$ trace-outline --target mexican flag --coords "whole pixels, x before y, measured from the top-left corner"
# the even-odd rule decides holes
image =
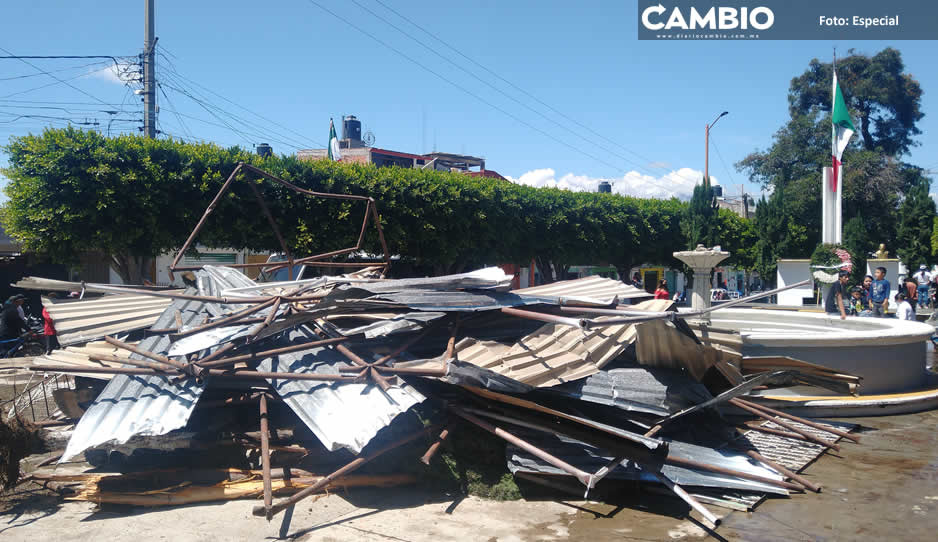
[[[341,161],[341,155],[339,147],[339,143],[334,126],[333,120],[330,118],[330,128],[328,148],[328,158],[333,161]]]
[[[842,154],[849,142],[851,137],[856,131],[848,111],[840,88],[838,82],[836,70],[833,71],[833,95],[832,118],[832,161],[833,173],[831,182],[832,184],[832,192],[836,193]]]

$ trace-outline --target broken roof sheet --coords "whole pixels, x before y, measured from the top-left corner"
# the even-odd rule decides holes
[[[710,400],[712,396],[704,386],[690,377],[686,372],[670,369],[647,367],[628,367],[599,372],[586,378],[550,389],[549,391],[571,396],[592,402],[616,407],[631,412],[640,412],[665,417],[672,413]]]
[[[83,300],[65,300],[55,303],[44,297],[41,302],[53,321],[59,343],[64,346],[84,343],[117,333],[124,333],[152,326],[170,303],[170,299],[149,296],[126,294],[118,294]]]
[[[193,378],[178,378],[172,375],[163,376],[115,375],[78,422],[60,462],[64,462],[87,449],[111,441],[122,443],[135,435],[161,435],[185,425],[205,387]],[[155,324],[155,328],[175,327],[177,311],[184,325],[190,325],[208,316],[219,316],[232,308],[228,306],[180,299],[175,299],[164,311]],[[224,288],[242,286],[253,282],[238,271],[225,270],[216,272],[214,268],[197,273],[200,295],[215,295]],[[166,334],[144,338],[138,348],[155,353],[166,353],[170,345],[170,339]],[[145,359],[137,354],[131,354],[134,359]]]
[[[539,387],[548,387],[590,376],[624,351],[635,338],[635,326],[627,324],[596,328],[587,331],[580,328],[559,324],[545,324],[513,345],[490,341],[481,341],[471,338],[462,339],[456,346],[456,357],[460,360],[485,368],[523,383]],[[667,309],[672,304],[667,300],[650,300],[634,306],[635,310],[659,312]]]
[[[571,280],[559,281],[548,284],[520,289],[513,290],[511,292],[519,295],[555,298],[555,303],[564,304],[562,301],[566,299],[584,299],[596,301],[602,304],[610,304],[617,300],[652,297],[652,294],[618,280],[604,278],[600,276],[592,276]]]
[[[82,346],[69,346],[63,349],[57,349],[48,354],[33,358],[32,364],[37,365],[53,364],[63,366],[94,367],[122,367],[123,363],[113,362],[92,361],[89,356],[96,355],[104,355],[128,357],[130,353],[124,350],[115,347],[103,341],[94,341]],[[110,380],[115,375],[98,373],[73,373],[73,375],[104,380]]]
[[[512,433],[557,458],[587,472],[595,472],[612,461],[612,456],[593,446],[570,438],[522,428],[512,428]],[[774,471],[750,459],[742,453],[724,449],[718,450],[677,441],[669,441],[670,455],[693,460],[781,481],[782,477]],[[707,471],[697,470],[666,464],[661,467],[661,473],[679,485],[690,487],[714,487],[786,495],[788,491],[780,487]],[[509,469],[513,474],[519,472],[567,476],[566,472],[509,443],[506,447],[506,456]],[[657,482],[657,478],[630,460],[626,460],[611,471],[606,477],[611,479],[636,480],[647,482]]]
[[[311,430],[329,451],[334,451],[344,447],[357,455],[379,431],[388,425],[399,415],[426,398],[402,379],[385,391],[371,382],[361,383],[268,379],[271,385],[283,400]],[[339,368],[350,366],[345,357],[331,347],[317,347],[307,350],[266,358],[258,364],[259,371],[334,374]],[[285,346],[295,341],[310,341],[318,338],[305,327],[289,332],[289,338],[278,340],[275,347]],[[356,352],[365,357],[362,348]]]

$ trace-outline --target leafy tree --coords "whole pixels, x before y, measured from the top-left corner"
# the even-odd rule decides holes
[[[871,57],[849,50],[846,58],[837,61],[837,73],[848,110],[859,119],[859,132],[864,150],[879,150],[890,156],[906,154],[911,146],[915,145],[914,136],[921,134],[916,124],[924,115],[921,111],[920,104],[922,89],[912,75],[904,72],[905,68],[899,51],[889,47]],[[818,111],[830,112],[831,96],[832,64],[813,59],[804,73],[792,80],[788,96],[790,113],[793,118]]]
[[[931,263],[936,260],[932,257],[931,239],[936,213],[936,204],[929,194],[930,180],[924,177],[920,177],[913,187],[908,191],[899,209],[898,246],[897,255],[909,270],[915,270],[918,265]]]
[[[854,139],[844,152],[843,211],[846,222],[863,212],[863,223],[869,235],[865,242],[899,246],[896,227],[901,197],[915,182],[917,169],[897,159],[916,144],[914,138],[920,131],[915,124],[923,117],[920,107],[921,87],[910,74],[906,75],[899,51],[888,48],[871,57],[853,53],[837,62],[837,73],[847,105],[859,129],[859,137]],[[814,59],[804,73],[791,81],[789,92],[789,120],[774,136],[773,144],[766,150],[752,153],[737,164],[738,169],[747,173],[752,181],[774,191],[768,206],[755,220],[769,220],[769,224],[758,224],[759,238],[757,258],[765,270],[775,270],[768,262],[769,257],[806,258],[820,242],[821,214],[821,170],[830,165],[830,123],[832,66]]]
[[[694,249],[699,244],[710,247],[716,244],[718,228],[717,219],[718,206],[715,194],[708,177],[705,177],[700,184],[696,185],[681,222],[681,229],[687,242],[686,249]]]

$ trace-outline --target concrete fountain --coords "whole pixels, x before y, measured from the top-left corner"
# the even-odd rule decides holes
[[[763,392],[762,401],[776,407],[802,411],[813,416],[839,416],[891,414],[938,408],[938,377],[927,371],[929,340],[936,330],[930,325],[890,318],[839,317],[822,313],[782,310],[771,310],[771,306],[756,308],[729,308],[712,311],[688,322],[702,334],[714,337],[714,342],[731,341],[745,357],[768,356],[786,356],[863,377],[860,395],[856,397],[840,397],[816,388],[795,388]],[[694,284],[690,310],[701,310],[710,307],[710,273],[715,266],[729,256],[729,252],[698,246],[696,250],[675,252],[674,256],[694,270]]]

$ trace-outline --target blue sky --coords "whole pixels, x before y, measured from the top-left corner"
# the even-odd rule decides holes
[[[829,59],[834,45],[842,55],[851,47],[870,55],[889,45],[901,50],[907,69],[924,87],[920,144],[905,160],[938,170],[938,72],[932,67],[938,42],[700,41],[637,41],[635,1],[521,1],[434,2],[422,0],[287,0],[272,2],[156,0],[156,33],[159,38],[160,127],[164,134],[213,141],[223,145],[270,143],[280,154],[325,145],[330,118],[355,113],[375,136],[378,147],[410,152],[445,151],[486,157],[488,168],[525,183],[590,188],[600,179],[614,179],[616,191],[645,196],[688,195],[703,168],[703,127],[724,109],[730,112],[712,130],[710,172],[730,193],[760,193],[732,165],[751,152],[766,147],[787,118],[787,89],[791,78],[803,72],[812,58]],[[94,123],[101,132],[135,131],[141,117],[142,103],[103,61],[89,60],[29,60],[69,84],[63,83],[18,60],[0,60],[0,140],[67,123]],[[15,55],[137,55],[143,46],[143,0],[82,2],[34,0],[5,5],[0,27],[0,47]],[[356,25],[355,29],[319,6]],[[452,50],[422,30],[441,38]]]

